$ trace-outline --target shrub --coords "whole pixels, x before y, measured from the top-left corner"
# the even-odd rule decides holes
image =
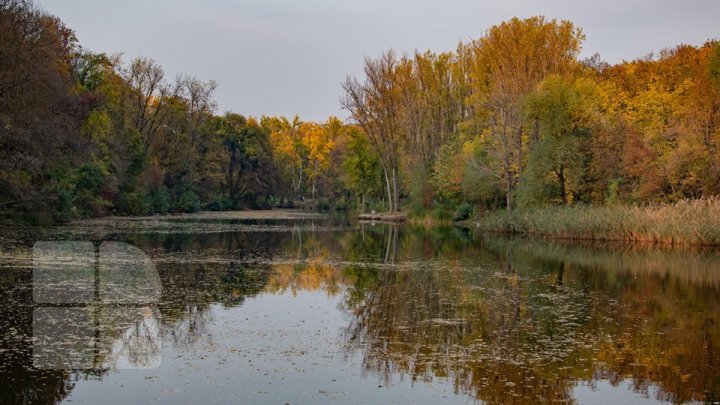
[[[219,195],[213,202],[208,205],[208,209],[215,211],[224,211],[231,210],[235,208],[235,204],[228,196],[224,195]]]
[[[139,192],[130,192],[123,195],[121,202],[121,210],[131,215],[145,215],[149,212],[150,208],[150,198],[143,193]]]
[[[175,210],[182,212],[195,212],[199,210],[201,205],[200,200],[197,194],[192,191],[188,190],[189,191],[182,192],[177,198],[175,205]]]
[[[327,211],[331,209],[332,205],[329,199],[325,198],[319,198],[315,203],[315,209],[319,211]]]
[[[165,214],[169,211],[171,203],[169,194],[167,188],[163,186],[158,190],[154,192],[150,195],[152,208],[152,212],[155,213]]]
[[[442,205],[436,205],[434,209],[433,209],[431,213],[431,217],[435,220],[442,221],[451,221],[452,217],[451,213],[453,212],[452,208],[447,207]]]
[[[339,211],[345,211],[349,209],[349,204],[347,200],[343,197],[340,197],[335,204],[335,209]]]
[[[75,199],[73,193],[67,189],[64,188],[57,190],[57,211],[56,216],[57,220],[61,221],[65,221],[69,220],[73,218],[77,215],[75,204]]]
[[[453,217],[453,221],[460,221],[467,220],[472,214],[474,210],[474,208],[471,204],[467,203],[462,203],[457,209]]]

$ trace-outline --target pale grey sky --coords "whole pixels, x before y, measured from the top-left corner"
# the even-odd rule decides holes
[[[681,43],[698,45],[711,38],[720,38],[720,0],[375,0],[39,0],[39,4],[47,11],[58,16],[76,32],[83,47],[112,54],[122,52],[126,61],[137,56],[151,57],[163,66],[170,77],[185,72],[205,80],[214,78],[219,84],[216,96],[219,105],[218,113],[229,110],[248,115],[300,115],[303,120],[323,120],[330,115],[347,116],[339,107],[340,84],[348,74],[360,75],[364,55],[375,56],[390,47],[401,53],[429,49],[439,52],[454,49],[458,42],[480,37],[487,28],[509,18],[543,15],[550,19],[569,19],[582,28],[587,36],[582,56],[598,53],[609,62],[631,59]]]

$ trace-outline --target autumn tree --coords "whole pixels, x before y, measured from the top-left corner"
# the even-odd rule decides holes
[[[365,80],[362,82],[350,77],[343,83],[344,95],[341,99],[342,106],[349,112],[356,124],[363,128],[379,157],[385,179],[389,212],[393,213],[399,211],[400,193],[400,151],[403,141],[401,127],[401,95],[400,79],[398,75],[398,59],[393,51],[384,52],[378,59],[366,58],[364,68]]]
[[[344,179],[346,186],[358,196],[360,201],[359,204],[361,212],[365,212],[369,198],[375,195],[382,194],[383,184],[383,175],[378,156],[373,149],[364,132],[359,127],[349,127],[347,131],[349,138],[347,146],[345,161],[343,161]]]
[[[221,189],[226,196],[231,207],[238,207],[242,200],[251,207],[255,207],[259,204],[258,197],[263,196],[266,203],[273,190],[276,173],[272,161],[272,151],[267,134],[255,119],[247,119],[241,115],[229,113],[224,116],[215,118],[212,124],[215,134],[222,145],[221,167],[224,172],[224,178],[221,184]]]
[[[304,181],[307,162],[307,151],[304,146],[300,130],[302,123],[297,115],[291,121],[284,117],[263,117],[260,124],[270,132],[270,140],[274,154],[282,171],[283,175],[289,176],[291,185],[291,193],[294,198],[300,198]]]
[[[545,20],[542,16],[523,19],[514,18],[489,29],[483,37],[473,42],[474,63],[471,74],[472,92],[472,102],[477,105],[477,114],[470,119],[481,121],[487,130],[482,133],[483,140],[496,159],[484,165],[484,170],[489,171],[502,178],[508,210],[514,205],[512,199],[518,181],[525,167],[527,154],[539,134],[535,123],[526,125],[522,113],[522,101],[525,95],[534,90],[535,86],[549,74],[561,74],[574,69],[584,36],[581,30],[568,21]]]
[[[467,91],[463,69],[458,67],[457,57],[452,53],[436,54],[428,51],[424,53],[415,52],[413,56],[406,56],[401,59],[398,70],[402,88],[401,120],[405,150],[404,163],[410,168],[406,181],[409,185],[410,195],[426,209],[434,200],[432,180],[436,157],[440,148],[449,143],[455,143],[459,130],[459,124],[464,118],[463,114]]]
[[[524,174],[520,188],[523,205],[543,202],[548,197],[558,197],[561,203],[566,204],[571,201],[573,194],[577,195],[584,177],[588,159],[586,146],[591,134],[591,129],[597,117],[599,100],[596,85],[592,80],[583,78],[577,79],[555,75],[550,75],[539,85],[537,90],[527,97],[524,108],[527,119],[535,121],[539,124],[539,136],[535,143],[529,159],[528,169]],[[556,191],[546,192],[556,186]]]
[[[94,93],[73,92],[72,61],[80,49],[73,32],[58,19],[38,9],[30,0],[1,0],[0,5],[0,209],[14,209],[47,212],[47,206],[58,206],[63,199],[65,206],[71,206],[71,199],[65,191],[60,196],[61,178],[87,155],[87,142],[76,135],[78,128],[91,109],[100,102]]]
[[[171,104],[179,94],[183,85],[179,80],[171,84],[166,81],[163,68],[150,58],[136,58],[126,67],[122,68],[120,72],[128,86],[124,90],[123,104],[125,108],[129,125],[138,132],[141,137],[144,151],[147,152],[164,130],[167,123],[166,119],[172,110]]]
[[[31,0],[0,0],[0,214],[32,214],[61,220],[85,216],[179,212],[208,209],[285,206],[311,195],[316,207],[346,207],[348,201],[357,201],[361,211],[384,194],[389,212],[399,212],[401,201],[415,210],[440,213],[470,204],[494,208],[541,203],[671,202],[720,195],[720,46],[713,40],[699,46],[680,45],[640,58],[611,65],[597,55],[577,61],[584,34],[573,23],[536,17],[508,20],[488,29],[480,39],[458,44],[453,52],[416,51],[402,56],[390,51],[364,61],[363,77],[345,79],[341,104],[349,113],[349,125],[333,117],[323,122],[302,122],[299,117],[262,117],[260,121],[235,114],[215,115],[215,82],[186,75],[168,78],[163,68],[151,58],[137,58],[125,64],[120,57],[83,50],[72,31],[58,19],[37,8]]]
[[[626,185],[631,191],[631,198],[637,200],[673,201],[683,198],[694,198],[715,195],[720,191],[718,180],[717,134],[720,115],[718,87],[713,86],[711,57],[716,48],[716,43],[710,42],[700,47],[682,46],[664,50],[657,54],[609,67],[602,74],[603,80],[614,87],[612,98],[621,100],[622,104],[616,122],[625,122],[626,141],[622,154]]]
[[[162,128],[161,138],[156,152],[166,173],[165,182],[167,187],[182,192],[189,190],[196,190],[208,198],[215,192],[206,186],[213,175],[212,171],[217,169],[208,163],[213,160],[207,155],[211,152],[211,136],[208,125],[213,116],[215,105],[213,95],[217,85],[214,81],[203,81],[195,77],[182,75],[175,80],[178,90],[177,97],[166,104],[169,110]]]
[[[306,151],[308,163],[307,168],[307,177],[311,186],[311,197],[314,199],[316,195],[316,188],[318,179],[321,175],[329,166],[329,156],[334,148],[334,140],[331,139],[331,133],[329,127],[313,123],[304,123],[299,127],[300,137],[300,141],[304,150]]]

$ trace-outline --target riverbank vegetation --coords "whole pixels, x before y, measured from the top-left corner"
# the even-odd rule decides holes
[[[561,239],[630,241],[660,243],[675,245],[720,245],[720,200],[712,198],[704,200],[682,200],[672,204],[651,204],[643,206],[612,205],[597,207],[585,205],[539,207],[513,211],[499,210],[472,221],[471,225],[489,232],[532,235]]]
[[[680,201],[707,198],[720,194],[720,47],[715,39],[698,46],[678,45],[641,58],[610,65],[598,55],[580,59],[585,34],[571,22],[535,17],[505,21],[486,30],[480,38],[461,43],[451,52],[416,51],[405,55],[389,50],[376,57],[365,57],[363,77],[348,77],[341,85],[341,103],[350,117],[346,122],[332,116],[322,123],[304,122],[298,117],[247,117],[232,113],[219,114],[213,97],[217,83],[185,74],[171,79],[150,57],[131,60],[82,48],[69,27],[26,0],[0,0],[0,216],[48,221],[107,215],[142,215],[158,213],[281,207],[409,213],[411,217],[441,221],[464,220],[485,211],[508,210],[482,217],[486,227],[531,232],[528,215],[539,215],[532,223],[609,215],[608,225],[586,224],[591,235],[599,235],[597,227],[627,236],[613,221],[617,212],[671,214],[683,219],[684,206],[716,206],[715,200],[669,205]],[[701,229],[692,232],[666,225],[673,231],[635,230],[660,239],[674,238],[677,231],[681,240],[707,238]],[[554,207],[578,205],[566,211]]]

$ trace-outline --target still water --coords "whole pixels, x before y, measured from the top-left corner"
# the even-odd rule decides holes
[[[671,250],[648,246],[577,244],[483,236],[466,229],[359,224],[335,217],[282,220],[227,220],[209,218],[86,223],[45,231],[7,230],[0,246],[0,403],[64,403],[283,403],[534,403],[548,401],[588,403],[661,403],[710,402],[720,400],[720,252],[708,249]],[[100,289],[84,304],[43,301],[39,298],[41,270],[64,266],[81,276],[71,283],[49,285],[57,290],[76,289],[84,270],[101,277],[87,287]],[[36,241],[74,241],[73,256],[89,250],[89,260],[60,260],[57,252]],[[104,269],[132,272],[140,267],[152,277],[113,284],[111,278],[103,279]],[[107,302],[101,300],[104,285],[138,288]],[[157,294],[145,297],[150,285]]]

